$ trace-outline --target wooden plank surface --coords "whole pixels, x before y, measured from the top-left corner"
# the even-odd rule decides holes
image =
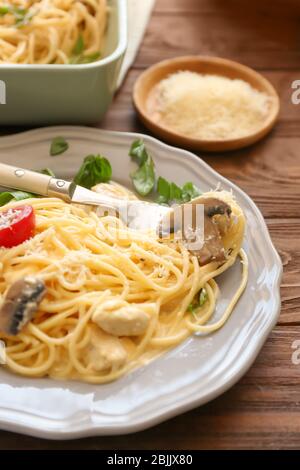
[[[291,82],[300,78],[300,53],[299,30],[300,6],[298,0],[253,0],[249,2],[234,0],[157,0],[155,10],[136,61],[105,120],[99,127],[119,130],[146,131],[136,118],[131,101],[132,85],[143,69],[162,59],[187,54],[206,54],[227,57],[241,62],[260,70],[274,85],[280,94],[282,107],[279,124],[267,139],[251,148],[225,155],[200,155],[216,170],[239,185],[256,201],[266,219],[273,240],[283,260],[284,274],[282,285],[282,309],[279,323],[264,346],[257,360],[242,380],[224,395],[207,405],[175,418],[152,429],[134,435],[105,438],[91,438],[78,441],[62,442],[45,441],[0,431],[0,449],[153,449],[243,449],[295,449],[300,447],[300,366],[292,363],[293,342],[300,339],[300,106],[291,104]]]

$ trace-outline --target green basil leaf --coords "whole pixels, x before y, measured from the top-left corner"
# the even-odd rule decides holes
[[[137,169],[137,171],[131,174],[132,181],[135,188],[138,193],[142,196],[146,196],[151,193],[154,187],[155,183],[155,174],[154,163],[151,157],[147,157],[149,158]]]
[[[146,148],[144,141],[141,138],[132,143],[129,154],[139,165],[139,169],[131,175],[135,189],[142,196],[148,195],[154,188],[156,179],[154,163]],[[201,194],[198,188],[193,183],[189,182],[185,183],[181,188],[173,182],[169,182],[164,177],[159,177],[157,181],[157,197],[156,201],[160,204],[169,204],[173,202],[180,203],[187,202]]]
[[[182,201],[182,192],[181,188],[174,183],[172,182],[170,185],[170,201],[176,201],[177,203],[181,203]]]
[[[7,5],[3,5],[5,6],[0,6],[0,16],[3,16],[9,13],[14,15],[16,22],[21,21],[23,20],[26,15],[27,13],[28,15],[29,10],[24,8],[13,6]]]
[[[4,192],[0,193],[0,206],[3,206],[12,200],[13,198],[12,194],[9,192]]]
[[[13,191],[11,193],[13,197],[16,201],[19,201],[25,199],[38,197],[35,194],[21,191]]]
[[[204,288],[202,288],[199,293],[198,301],[193,301],[188,307],[188,311],[195,315],[196,311],[205,304],[208,299],[208,295],[206,289]]]
[[[34,194],[21,191],[14,191],[10,192],[4,192],[0,193],[0,206],[2,206],[6,204],[12,200],[19,201],[30,198],[36,197]]]
[[[52,141],[50,149],[50,154],[51,156],[55,156],[59,155],[63,153],[69,148],[69,144],[67,142],[64,138],[59,136],[59,137],[54,138]]]
[[[27,25],[33,17],[35,13],[31,12],[27,9],[22,8],[18,8],[14,7],[12,11],[15,17],[15,23],[18,29],[19,28]]]
[[[100,59],[101,57],[101,56],[100,52],[96,52],[91,54],[85,55],[83,56],[82,63],[90,63]]]
[[[87,64],[95,61],[99,59],[101,56],[100,52],[96,52],[89,54],[84,54],[84,47],[85,47],[83,38],[81,34],[78,37],[78,38],[72,51],[72,55],[69,59],[69,63],[72,64]]]
[[[192,199],[200,195],[201,193],[200,191],[193,183],[189,182],[185,183],[182,188],[172,182],[168,182],[165,178],[159,177],[158,181],[157,186],[158,197],[157,202],[161,204],[170,204],[171,202],[184,203],[188,202]]]
[[[4,16],[5,14],[10,13],[10,7],[8,6],[0,6],[0,16]]]
[[[109,161],[105,158],[99,155],[88,155],[84,160],[78,172],[73,181],[77,184],[89,189],[94,186],[98,184],[103,182],[107,182],[111,179],[112,173],[112,169]]]
[[[140,165],[142,165],[147,160],[149,156],[143,140],[140,139],[133,142],[129,152],[129,155]]]
[[[170,198],[170,184],[167,180],[162,177],[160,177],[158,178],[157,187],[158,197],[157,202],[160,204],[166,204],[169,202]]]
[[[29,24],[31,20],[34,16],[36,14],[32,13],[27,13],[24,17],[17,19],[16,20],[16,24],[17,28],[20,28],[25,26]]]
[[[199,306],[201,307],[205,304],[208,299],[208,295],[206,289],[204,288],[202,288],[199,295]]]
[[[83,36],[80,33],[79,35],[76,42],[74,47],[72,51],[72,55],[77,56],[81,54],[84,50],[85,45],[84,44]]]
[[[93,62],[99,59],[101,56],[99,52],[95,53],[87,55],[82,55],[78,56],[75,62],[72,63],[82,64],[85,64]]]
[[[29,9],[14,6],[6,5],[8,6],[3,5],[5,6],[0,6],[0,16],[3,16],[9,13],[13,15],[15,18],[15,26],[19,28],[19,27],[24,26],[29,23],[29,22],[32,18],[34,15],[34,13],[30,13]]]
[[[193,199],[201,195],[201,193],[199,189],[191,182],[188,182],[184,184],[182,188],[182,198],[184,202],[188,202]]]
[[[11,7],[11,11],[14,15],[17,21],[18,20],[23,20],[25,16],[28,12],[28,9],[17,7]]]
[[[144,144],[143,140],[140,139],[133,142],[130,149],[129,154],[134,160],[138,163],[139,167],[136,171],[131,174],[132,181],[135,188],[138,193],[142,196],[146,196],[151,193],[155,185],[156,180],[154,163]]]
[[[47,175],[55,178],[56,177],[54,173],[51,169],[47,168],[45,168],[41,170],[40,169],[39,173]]]

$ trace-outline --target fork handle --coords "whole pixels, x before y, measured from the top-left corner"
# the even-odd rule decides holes
[[[12,189],[16,189],[44,196],[47,196],[50,183],[52,177],[32,171],[0,163],[0,186]]]

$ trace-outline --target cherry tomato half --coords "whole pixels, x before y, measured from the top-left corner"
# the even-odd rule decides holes
[[[25,205],[12,208],[0,213],[0,247],[10,248],[19,245],[33,236],[35,227],[35,215],[33,207],[29,205]]]

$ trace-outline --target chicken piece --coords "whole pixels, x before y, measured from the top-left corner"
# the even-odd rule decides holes
[[[95,325],[92,326],[91,342],[84,353],[88,364],[90,364],[94,370],[98,372],[106,370],[118,370],[126,363],[127,357],[127,353],[120,340],[117,338],[106,333]]]
[[[156,311],[156,304],[130,304],[120,299],[116,299],[114,300],[110,300],[104,303],[94,314],[92,318],[92,321],[102,328],[106,332],[115,336],[138,336],[144,334],[150,323],[151,315]]]

